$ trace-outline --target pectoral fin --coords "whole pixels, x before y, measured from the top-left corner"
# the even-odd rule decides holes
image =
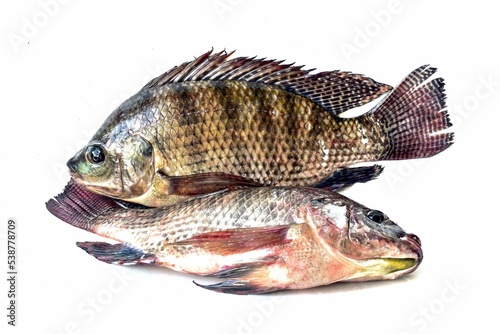
[[[94,257],[101,261],[112,264],[131,265],[153,265],[157,260],[156,255],[144,252],[124,244],[111,244],[104,242],[77,242],[77,246],[81,248]]]
[[[200,174],[196,174],[183,176],[164,176],[168,181],[169,186],[168,193],[183,196],[196,196],[215,192],[223,190],[232,190],[242,188],[263,186],[259,183],[250,179],[235,175],[224,173],[204,173]]]
[[[231,190],[250,187],[262,187],[261,183],[236,175],[224,173],[201,173],[203,174],[198,174],[178,176],[169,176],[164,174],[162,175],[168,184],[168,193],[173,195],[186,196],[197,196],[211,193],[223,190]]]
[[[191,198],[209,194],[221,191],[232,190],[250,187],[260,187],[262,184],[247,178],[235,175],[223,173],[207,173],[179,176],[172,176],[168,175],[162,171],[158,171],[153,178],[153,185],[148,192],[136,198],[130,200],[130,201],[152,207],[159,207],[166,206],[185,201]]]
[[[379,165],[372,165],[374,166],[353,167],[347,168],[343,168],[336,171],[330,176],[313,186],[316,188],[328,188],[332,190],[339,190],[337,189],[348,187],[356,183],[364,183],[372,180],[378,177],[383,171],[383,167]]]
[[[217,231],[205,233],[175,243],[175,245],[188,245],[203,248],[205,251],[222,255],[229,255],[237,253],[249,252],[256,249],[265,248],[270,248],[275,246],[284,245],[294,240],[288,237],[288,233],[291,227],[295,225],[287,225],[267,227],[249,228],[241,228],[222,231]]]

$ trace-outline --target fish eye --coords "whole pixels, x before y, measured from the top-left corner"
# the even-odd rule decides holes
[[[382,223],[383,221],[387,219],[387,217],[383,212],[376,210],[370,210],[366,215],[368,218],[374,222],[378,223]]]
[[[86,157],[89,162],[93,164],[101,164],[105,159],[105,155],[104,148],[98,145],[91,145],[87,148],[86,153]]]

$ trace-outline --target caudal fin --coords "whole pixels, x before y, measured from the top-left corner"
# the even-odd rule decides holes
[[[418,68],[411,73],[389,94],[373,109],[373,116],[384,125],[390,139],[390,146],[383,158],[387,160],[397,160],[430,157],[445,150],[453,143],[453,132],[442,133],[452,125],[446,110],[446,96],[444,92],[444,78],[437,78],[424,83],[430,76],[436,72],[436,68],[425,65]]]
[[[90,231],[92,230],[92,222],[98,217],[108,211],[120,207],[117,203],[110,198],[100,195],[94,193],[82,186],[72,180],[71,179],[64,189],[62,193],[49,200],[46,204],[48,211],[58,218],[76,227]]]

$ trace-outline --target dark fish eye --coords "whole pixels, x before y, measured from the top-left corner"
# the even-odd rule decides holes
[[[376,210],[370,210],[366,215],[369,219],[377,223],[381,223],[388,218],[386,216],[383,212]]]
[[[153,150],[152,146],[148,145],[148,146],[143,152],[144,155],[149,157],[150,156],[152,155],[153,151]]]
[[[105,155],[104,150],[101,146],[97,145],[92,145],[87,148],[86,155],[86,157],[89,162],[93,164],[98,164],[102,163],[105,159]]]

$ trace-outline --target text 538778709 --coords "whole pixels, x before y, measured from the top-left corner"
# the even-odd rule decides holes
[[[17,239],[16,230],[16,223],[14,219],[9,219],[7,226],[7,274],[8,290],[7,295],[8,299],[7,310],[7,314],[8,324],[14,326],[16,325],[16,306],[16,296],[17,292],[16,288],[17,276],[17,258],[16,237]]]

